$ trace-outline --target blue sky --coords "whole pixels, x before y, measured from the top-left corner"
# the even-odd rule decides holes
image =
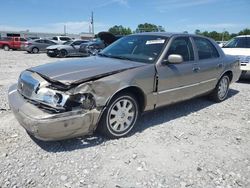
[[[39,32],[63,32],[64,25],[67,25],[67,33],[73,33],[88,32],[90,16],[92,9],[94,12],[95,32],[106,30],[114,25],[122,25],[135,30],[138,24],[147,22],[163,26],[167,32],[180,32],[187,31],[192,34],[196,29],[212,31],[215,30],[219,32],[226,30],[230,32],[238,32],[245,28],[250,28],[250,18],[249,14],[250,6],[250,0],[2,0],[0,6],[1,6],[0,21],[0,30],[27,30]]]

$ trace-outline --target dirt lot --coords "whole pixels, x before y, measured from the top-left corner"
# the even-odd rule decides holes
[[[129,137],[116,140],[107,140],[98,135],[82,138],[84,137],[58,142],[43,142],[31,139],[25,131],[14,118],[8,106],[7,97],[8,87],[16,81],[21,71],[29,67],[54,61],[55,59],[49,58],[44,54],[26,54],[25,52],[0,50],[0,187],[109,187],[200,187],[250,187],[250,81],[248,80],[232,84],[227,101],[217,104],[211,102],[204,97],[192,100],[167,107],[145,114],[140,120],[135,130]]]

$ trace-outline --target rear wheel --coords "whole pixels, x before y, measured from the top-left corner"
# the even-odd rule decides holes
[[[8,45],[4,45],[3,48],[5,51],[9,51],[10,49]]]
[[[228,75],[223,75],[220,79],[216,86],[216,87],[211,94],[212,99],[216,102],[220,102],[226,99],[228,92],[229,88],[230,80]]]
[[[59,57],[63,58],[67,56],[67,54],[68,54],[66,50],[60,50],[59,53]]]
[[[133,128],[137,121],[139,113],[139,110],[138,103],[133,95],[129,93],[124,93],[116,96],[110,101],[107,107],[102,116],[98,129],[103,135],[109,138],[119,138],[127,135]]]
[[[39,51],[40,50],[36,47],[35,47],[33,48],[32,49],[32,53],[38,53]]]

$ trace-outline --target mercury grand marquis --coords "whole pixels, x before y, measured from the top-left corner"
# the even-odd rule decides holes
[[[128,135],[136,124],[139,115],[146,111],[202,95],[208,95],[216,102],[220,102],[226,99],[230,83],[237,81],[241,73],[239,61],[234,56],[226,56],[218,45],[211,39],[197,35],[169,33],[141,33],[123,37],[106,48],[96,56],[72,60],[61,61],[30,68],[21,73],[17,84],[11,86],[8,93],[9,104],[18,122],[32,135],[41,140],[58,140],[90,134],[97,130],[109,138],[118,138]]]

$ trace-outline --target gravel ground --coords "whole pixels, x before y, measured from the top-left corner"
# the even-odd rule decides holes
[[[242,81],[231,85],[228,99],[218,104],[211,102],[204,97],[191,100],[163,108],[143,115],[133,133],[128,137],[117,140],[108,140],[96,135],[55,142],[44,142],[32,139],[18,123],[9,109],[7,99],[7,88],[16,81],[21,71],[29,67],[54,61],[55,59],[49,58],[44,54],[29,54],[18,51],[7,51],[0,50],[0,187],[109,187],[171,187],[206,187],[211,188],[218,187],[250,187],[250,93],[249,80]]]

